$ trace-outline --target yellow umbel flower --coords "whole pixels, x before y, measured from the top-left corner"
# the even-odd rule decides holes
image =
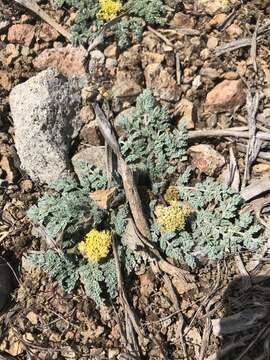
[[[164,198],[167,203],[170,204],[173,202],[177,201],[179,198],[179,191],[176,186],[169,186],[165,193]]]
[[[102,258],[107,256],[111,247],[112,239],[111,233],[108,231],[99,231],[95,229],[93,229],[88,233],[86,234],[85,239],[85,240],[79,243],[78,247],[79,251],[85,255],[92,262],[97,262]]]
[[[181,206],[179,202],[177,201],[171,201],[169,206],[163,206],[161,205],[156,207],[155,211],[157,218],[157,223],[160,227],[160,229],[161,233],[165,233],[174,232],[174,231],[183,229],[185,225],[185,221],[187,217],[190,213],[190,208],[187,206]]]
[[[101,9],[99,10],[97,14],[97,18],[101,20],[108,21],[112,19],[121,11],[122,7],[122,5],[120,1],[106,0],[99,0],[100,5]]]

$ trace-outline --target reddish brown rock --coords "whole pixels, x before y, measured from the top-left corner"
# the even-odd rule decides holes
[[[193,103],[186,99],[181,99],[181,101],[176,105],[176,109],[174,113],[174,116],[177,116],[180,121],[185,121],[188,130],[189,129],[194,129],[194,121],[196,121],[197,116]]]
[[[97,205],[99,207],[106,210],[110,207],[111,203],[115,196],[117,192],[117,190],[114,186],[113,188],[102,190],[98,190],[89,194],[90,197]]]
[[[225,12],[229,10],[230,8],[230,4],[231,4],[230,0],[198,0],[198,5],[202,7],[209,15],[214,15],[218,12],[220,11]]]
[[[133,72],[130,71],[118,70],[115,84],[112,89],[112,95],[116,97],[125,97],[136,96],[140,93],[142,89],[138,82],[137,76],[135,76]]]
[[[82,139],[87,143],[91,145],[99,146],[100,145],[104,145],[104,141],[99,130],[99,129],[98,125],[96,121],[91,121],[91,122],[85,125],[82,129],[80,134]]]
[[[229,26],[226,30],[226,31],[231,38],[238,38],[242,36],[243,32],[241,28],[237,25],[235,24],[233,24]]]
[[[129,49],[125,51],[119,56],[118,61],[118,65],[120,70],[126,69],[133,70],[137,70],[139,65],[140,65],[141,60],[140,49],[141,49],[140,45],[135,45]]]
[[[38,37],[44,41],[48,42],[57,40],[59,36],[59,33],[52,27],[48,24],[47,23],[43,23],[38,33]]]
[[[240,80],[225,80],[220,83],[213,89],[207,94],[206,103],[206,108],[210,111],[222,112],[223,111],[229,111],[234,109],[234,107],[245,104],[246,95],[243,82]]]
[[[64,75],[68,76],[75,75],[84,75],[86,72],[85,67],[85,63],[87,55],[87,52],[82,46],[78,47],[73,47],[69,44],[67,47],[54,49],[47,49],[42,52],[33,62],[34,67],[39,70],[43,70],[49,68],[53,68],[57,70]]]
[[[114,42],[113,44],[111,44],[104,49],[104,53],[105,57],[110,58],[116,58],[117,52],[117,46]]]
[[[95,115],[94,111],[90,105],[83,106],[80,112],[80,117],[82,121],[82,122],[86,124],[95,119]]]
[[[142,54],[142,67],[144,68],[148,65],[153,63],[160,64],[164,61],[165,57],[165,55],[164,54],[160,54],[156,52],[151,52],[147,51]]]
[[[178,87],[176,82],[172,75],[165,69],[163,69],[161,65],[153,63],[148,65],[145,69],[144,74],[145,75],[146,87],[152,90],[155,96],[162,100],[169,101],[176,101],[180,99],[181,93],[181,89]]]
[[[188,149],[188,153],[192,158],[191,162],[193,166],[197,168],[200,172],[205,174],[211,176],[215,175],[225,164],[225,160],[223,156],[209,145],[202,144],[198,145],[192,146]]]
[[[173,18],[170,22],[170,26],[172,27],[179,28],[179,27],[192,28],[194,27],[194,22],[193,18],[181,12],[179,12],[175,14]]]
[[[8,71],[4,70],[0,70],[0,89],[2,88],[7,91],[10,91],[12,86],[12,83],[10,75]]]
[[[33,25],[27,24],[17,24],[12,26],[11,26],[8,31],[8,41],[11,43],[24,44],[22,45],[30,46],[34,38],[35,34],[35,29]]]
[[[236,72],[230,71],[223,74],[224,79],[231,80],[237,80],[239,78],[239,74]]]

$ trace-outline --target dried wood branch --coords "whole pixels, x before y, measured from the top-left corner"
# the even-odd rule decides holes
[[[269,191],[270,191],[270,179],[264,179],[254,182],[243,189],[241,191],[241,195],[245,201],[247,201],[251,200],[260,195]]]
[[[159,268],[166,273],[180,278],[184,281],[194,279],[188,272],[177,267],[171,264],[162,257],[158,249],[156,249],[149,239],[150,235],[149,227],[143,211],[142,203],[132,171],[125,162],[120,151],[120,149],[113,127],[105,116],[99,105],[95,104],[94,108],[96,115],[96,119],[101,132],[106,142],[112,149],[115,153],[118,159],[118,164],[119,172],[122,176],[123,184],[127,200],[134,220],[135,228],[137,230],[137,234],[140,238],[145,247],[145,251],[151,259],[157,261]]]
[[[66,30],[52,18],[33,0],[15,0],[17,3],[23,6],[34,13],[51,26],[60,34],[70,41],[72,37],[70,33]]]
[[[216,48],[215,53],[216,56],[220,56],[228,52],[229,52],[240,49],[241,48],[248,47],[252,45],[252,38],[245,38],[243,39],[235,40],[227,44],[222,45]],[[266,24],[259,29],[257,35],[257,43],[260,43],[264,38],[264,34],[265,34],[270,31],[270,29],[269,24]]]
[[[249,133],[245,130],[248,128],[244,127],[243,126],[243,130],[239,130],[239,128],[236,128],[237,130],[234,128],[225,129],[221,129],[215,130],[217,129],[210,130],[212,129],[202,130],[193,130],[188,132],[188,135],[189,139],[195,139],[205,137],[232,137],[249,139]],[[256,138],[262,140],[266,141],[270,141],[270,133],[260,131],[256,133]]]
[[[240,174],[236,159],[232,147],[230,146],[229,150],[230,156],[229,171],[229,175],[228,186],[231,186],[234,190],[239,191],[240,185]]]
[[[247,182],[250,178],[250,169],[252,165],[256,159],[260,150],[261,145],[261,141],[257,139],[256,134],[256,117],[259,105],[259,92],[255,92],[254,98],[248,89],[247,95],[247,99],[246,103],[248,115],[249,136],[249,140],[246,155],[245,163],[245,167],[243,183],[243,188]]]
[[[180,311],[178,313],[180,328],[180,342],[182,347],[184,359],[187,360],[188,360],[188,357],[186,345],[184,338],[183,332],[184,324],[184,318],[182,314],[177,296],[175,290],[169,277],[165,274],[164,277],[165,285],[171,298],[173,304],[176,311]]]
[[[102,43],[104,42],[104,38],[106,34],[110,29],[113,25],[117,24],[123,17],[127,15],[127,13],[125,12],[121,14],[113,19],[109,21],[103,26],[101,30],[97,32],[97,35],[93,41],[89,44],[88,48],[88,52],[92,51],[93,50]]]
[[[143,335],[140,328],[140,325],[128,301],[128,299],[125,290],[124,285],[119,258],[114,236],[113,235],[112,246],[113,252],[115,260],[116,266],[117,277],[119,296],[123,307],[126,312],[126,316],[128,320],[128,322],[130,322],[129,326],[132,326],[136,333],[139,337],[143,338]],[[138,345],[136,340],[134,336],[134,334],[132,334],[132,344],[131,350],[136,352],[135,353],[139,352],[138,351]],[[132,333],[132,329],[128,329]],[[140,357],[137,358],[140,359]]]
[[[260,20],[260,16],[259,15],[256,25],[252,38],[250,53],[250,55],[253,66],[255,73],[257,73],[257,63],[256,59],[257,51],[257,37],[259,25]]]
[[[151,27],[152,26],[147,26],[147,29],[151,32],[156,36],[162,40],[165,44],[173,48],[177,48],[176,47],[167,37],[163,35],[159,32]]]

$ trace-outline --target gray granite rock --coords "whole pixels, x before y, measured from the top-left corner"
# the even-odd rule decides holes
[[[60,177],[65,176],[69,173],[70,167],[69,152],[72,139],[77,135],[81,127],[81,123],[79,115],[80,107],[80,91],[84,83],[84,79],[67,78],[52,69],[47,69],[23,83],[16,86],[12,89],[9,100],[10,100],[11,114],[14,122],[15,134],[15,145],[21,162],[21,166],[28,174],[32,180],[37,180],[43,183],[48,183]]]

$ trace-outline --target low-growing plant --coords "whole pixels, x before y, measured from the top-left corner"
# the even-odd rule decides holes
[[[144,90],[142,94],[137,99],[135,109],[126,115],[120,118],[119,122],[125,133],[119,140],[122,153],[124,157],[129,164],[139,164],[145,168],[149,174],[152,181],[154,183],[170,174],[174,173],[181,158],[186,154],[187,140],[187,132],[185,123],[180,124],[179,128],[172,128],[167,109],[158,105],[153,95],[150,90]]]
[[[124,18],[119,20],[119,21],[116,25],[112,26],[112,30],[115,34],[118,41],[118,45],[122,48],[128,47],[132,39],[139,41],[146,23],[163,25],[165,21],[164,17],[166,13],[164,4],[162,0],[130,0],[126,1],[112,0],[54,0],[55,6],[60,7],[66,6],[73,7],[77,10],[77,14],[74,25],[72,27],[73,38],[75,43],[81,43],[87,41],[91,41],[96,37],[97,33],[106,22],[113,19],[122,12],[126,14]]]
[[[244,211],[244,202],[240,195],[231,188],[217,182],[210,178],[198,183],[193,188],[186,185],[187,179],[187,173],[178,180],[178,184],[173,193],[174,198],[172,202],[178,201],[179,207],[179,214],[181,213],[183,226],[179,226],[179,215],[171,218],[167,229],[158,219],[152,229],[152,236],[154,241],[157,242],[166,255],[185,262],[193,268],[196,266],[196,261],[201,258],[206,257],[212,260],[220,260],[224,258],[228,255],[234,255],[246,249],[254,252],[260,249],[265,242],[265,238],[262,226],[255,221],[254,217],[250,212]],[[185,217],[182,212],[183,206],[188,206],[188,215]],[[180,208],[181,201],[184,205]]]
[[[265,243],[263,228],[258,224],[250,212],[244,211],[244,202],[240,195],[228,187],[209,178],[190,187],[190,169],[179,175],[178,164],[186,153],[187,141],[187,132],[184,124],[176,129],[171,124],[166,108],[159,106],[150,91],[146,90],[138,98],[134,110],[122,118],[120,122],[125,134],[119,140],[123,157],[130,166],[143,167],[150,177],[151,181],[148,190],[151,200],[149,205],[152,215],[148,220],[151,225],[151,239],[157,248],[166,256],[173,258],[180,263],[186,263],[193,269],[203,256],[214,261],[222,259],[231,254],[236,254],[245,249],[256,252]],[[129,248],[125,232],[130,214],[128,204],[123,203],[105,210],[100,208],[90,197],[89,193],[108,188],[107,178],[100,170],[85,163],[81,163],[78,180],[70,178],[61,179],[53,183],[38,203],[29,210],[28,215],[34,223],[43,227],[54,248],[32,254],[28,258],[31,263],[41,267],[67,291],[72,291],[81,281],[87,295],[99,305],[109,296],[114,297],[117,292],[117,280],[115,260],[112,251],[112,240],[116,241],[120,262],[128,275],[144,260],[139,251]],[[118,180],[117,191],[123,192],[122,184]],[[62,234],[60,243],[58,234]],[[119,180],[119,176],[114,177]]]

